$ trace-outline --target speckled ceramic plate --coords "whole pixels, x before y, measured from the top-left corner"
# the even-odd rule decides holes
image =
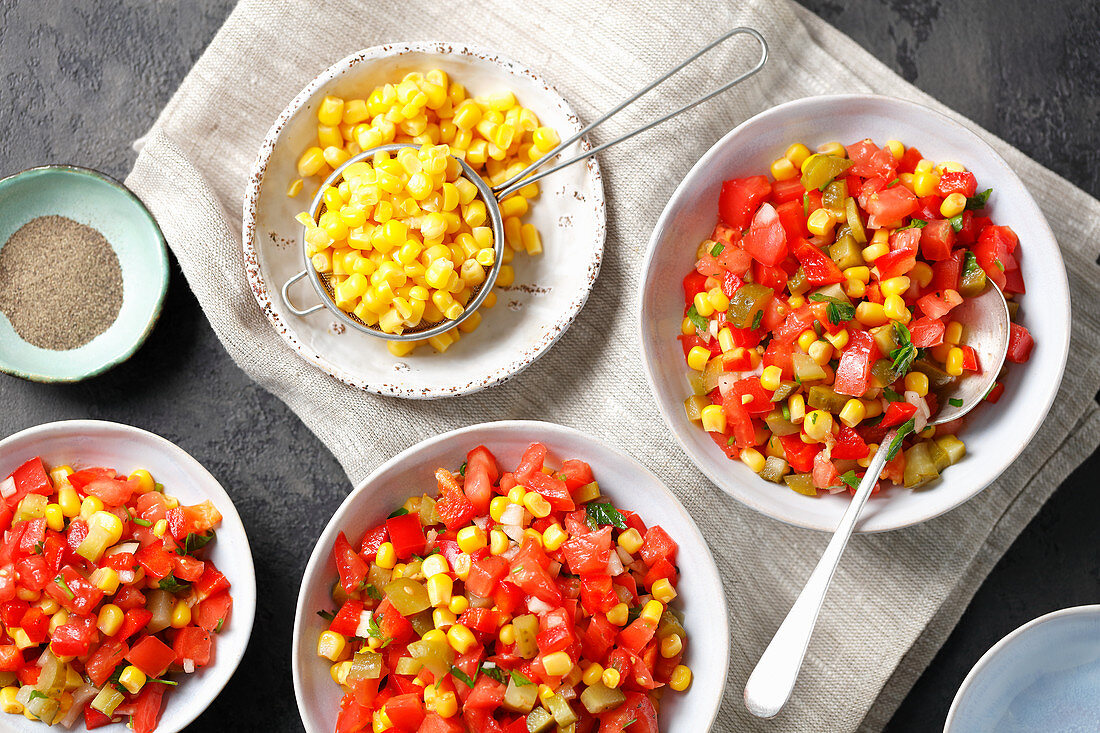
[[[259,305],[280,335],[302,358],[342,382],[367,391],[406,398],[427,399],[472,393],[509,379],[542,355],[567,329],[583,305],[598,274],[605,235],[605,205],[599,168],[594,159],[558,172],[540,182],[542,192],[527,217],[542,233],[544,253],[536,258],[518,255],[513,263],[516,274],[513,286],[495,288],[499,300],[493,309],[483,309],[481,326],[442,354],[423,347],[408,357],[393,358],[382,340],[346,328],[326,309],[298,318],[287,309],[278,292],[284,282],[302,269],[301,226],[293,217],[308,207],[309,190],[292,199],[285,194],[288,183],[296,177],[296,162],[304,148],[315,144],[317,104],[324,95],[363,96],[377,85],[398,80],[409,71],[440,68],[475,95],[508,88],[547,125],[556,128],[563,138],[583,127],[578,118],[559,94],[534,72],[517,63],[483,49],[443,43],[406,43],[373,47],[344,58],[320,75],[289,104],[264,139],[245,196],[243,238],[247,275]],[[299,308],[318,301],[305,280],[290,289]]]
[[[31,380],[43,382],[74,382],[99,374],[129,358],[143,342],[157,321],[168,284],[168,257],[163,237],[155,220],[139,199],[121,183],[97,171],[73,166],[58,165],[33,168],[0,180],[0,248],[24,224],[40,216],[60,215],[96,229],[104,235],[118,257],[123,283],[123,302],[117,318],[105,331],[84,345],[67,351],[46,350],[24,341],[16,332],[8,318],[0,312],[0,371]]]

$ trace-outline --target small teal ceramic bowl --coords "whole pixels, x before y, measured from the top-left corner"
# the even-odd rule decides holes
[[[1011,733],[1100,731],[1100,605],[1087,605],[1060,610],[1031,621],[1002,639],[982,657],[964,681],[950,709],[944,729],[945,733]]]
[[[19,228],[31,220],[49,214],[63,216],[100,231],[115,250],[122,271],[123,302],[117,319],[108,329],[83,346],[67,351],[46,350],[26,342],[16,333],[7,317],[0,313],[0,371],[26,379],[43,382],[75,382],[99,374],[129,358],[144,341],[159,316],[168,282],[168,258],[163,236],[154,218],[138,198],[121,183],[100,172],[74,166],[57,165],[33,168],[0,180],[0,249]]]

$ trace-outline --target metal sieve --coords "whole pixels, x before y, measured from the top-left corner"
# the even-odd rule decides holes
[[[707,101],[757,73],[765,65],[768,55],[768,46],[762,35],[753,28],[738,27],[718,38],[563,141],[537,161],[504,182],[491,186],[461,158],[454,158],[461,166],[463,173],[477,188],[479,197],[485,204],[493,232],[495,259],[484,280],[459,317],[417,327],[398,334],[387,333],[376,327],[368,325],[353,314],[340,309],[336,304],[328,276],[318,272],[311,264],[304,236],[302,242],[303,269],[285,282],[280,291],[284,305],[296,316],[304,317],[325,307],[342,323],[369,335],[389,341],[409,341],[426,339],[451,330],[477,310],[495,283],[503,260],[505,242],[500,202],[526,186],[564,168],[585,160],[621,142],[625,141]],[[562,151],[717,46],[736,35],[749,35],[760,44],[760,58],[754,66],[716,89],[679,108],[609,141],[536,173],[560,155]],[[347,166],[367,159],[380,152],[391,152],[406,148],[420,149],[420,145],[409,143],[395,143],[372,148],[351,157],[331,173],[319,188],[311,203],[309,214],[316,223],[322,213],[324,189],[339,183]],[[299,309],[291,301],[289,291],[290,286],[307,275],[321,302],[309,308]]]

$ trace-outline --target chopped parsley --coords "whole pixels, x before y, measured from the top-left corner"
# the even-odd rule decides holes
[[[890,357],[893,361],[892,368],[894,374],[899,377],[903,376],[909,372],[912,362],[917,355],[917,348],[912,344],[910,330],[902,323],[895,321],[894,326],[895,334],[900,345],[890,353]]]
[[[783,417],[787,422],[791,422],[791,413],[788,404],[785,400],[782,404],[781,409]]]
[[[335,614],[331,612],[323,610],[317,611],[317,615],[323,619],[329,622],[333,621],[335,618]]]
[[[210,530],[209,532],[201,534],[195,533],[190,533],[186,536],[182,548],[176,552],[182,555],[190,554],[202,548],[214,539],[216,535],[215,530]]]
[[[899,451],[906,436],[914,431],[914,419],[912,417],[898,428],[897,432],[890,444],[887,453],[887,461],[893,460]]]
[[[35,553],[39,555],[43,554],[44,550],[44,541],[39,541],[35,543],[34,548]]]
[[[149,678],[148,681],[170,686],[178,686],[179,682],[165,679],[153,678]]]
[[[381,592],[372,584],[367,583],[364,588],[367,595],[371,598],[377,600],[381,600],[383,596]]]
[[[142,518],[130,515],[130,521],[140,526],[145,527],[149,527],[153,525],[153,522]]]
[[[62,575],[58,574],[54,579],[54,582],[59,585],[66,594],[69,599],[74,599],[75,595],[71,589],[68,586]]]
[[[915,218],[913,218],[908,225],[900,228],[896,231],[900,231],[908,229],[921,229],[927,226],[927,221]]]
[[[171,572],[168,575],[159,581],[158,587],[173,594],[180,594],[190,589],[191,585],[188,583],[179,581]]]
[[[886,188],[890,188],[896,185],[900,182],[900,178],[896,178],[891,181],[891,182],[887,184]]]
[[[686,316],[696,329],[698,331],[708,331],[709,325],[708,320],[700,315],[696,309],[695,305],[691,305],[688,310]]]
[[[760,327],[764,313],[762,309],[755,312],[751,326],[751,329],[754,330]]]
[[[464,461],[461,465],[458,471],[459,475],[465,476],[467,468],[468,463]]]
[[[803,214],[804,218],[809,216],[810,210],[810,203],[808,193],[807,191],[803,196]]]
[[[999,258],[994,260],[994,263],[1002,272],[1005,271],[1005,267],[1001,260]]]
[[[44,693],[34,688],[30,693],[28,701],[32,701],[36,699],[48,699],[48,696]]]
[[[992,187],[973,196],[967,198],[965,209],[968,210],[977,210],[985,207],[992,192]]]
[[[848,471],[840,476],[841,481],[853,489],[858,489],[862,479],[857,475],[853,469]]]
[[[968,279],[975,274],[981,269],[979,264],[977,263],[976,256],[972,251],[967,251],[965,257],[963,272],[963,279]]]
[[[389,515],[388,518],[394,518],[405,515],[410,514],[409,510],[404,507],[400,507]]]
[[[474,686],[474,679],[472,679],[464,672],[456,666],[452,666],[450,670],[450,674],[467,686],[472,689]]]
[[[485,675],[498,682],[503,684],[507,682],[507,673],[503,670],[495,665],[491,666],[484,664],[480,666],[480,673]]]
[[[950,223],[952,228],[956,233],[960,232],[964,225],[963,215],[961,214],[955,216],[948,219]]]
[[[530,679],[520,672],[513,670],[509,673],[512,680],[518,687],[527,686],[534,684]]]
[[[729,446],[733,446],[735,442],[735,438],[731,436],[727,440],[727,444],[726,442],[727,447]]]
[[[905,401],[904,397],[899,394],[890,388],[886,386],[883,390],[883,394],[889,401],[894,402],[900,402]]]
[[[951,398],[947,401],[951,406],[958,407],[963,406],[964,402],[961,398]]]
[[[826,315],[830,322],[836,325],[851,321],[855,316],[856,307],[844,300],[819,293],[816,293],[810,296],[809,300],[815,302],[823,302],[828,303],[826,310]]]
[[[721,243],[717,243],[711,248],[710,253],[711,255],[716,257],[724,251],[725,245]]]
[[[587,523],[594,532],[601,525],[610,525],[622,530],[628,529],[623,516],[611,503],[600,503],[592,502],[586,505]]]

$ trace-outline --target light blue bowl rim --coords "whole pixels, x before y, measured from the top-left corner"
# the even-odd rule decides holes
[[[1017,628],[1002,638],[981,657],[967,675],[952,701],[944,726],[944,733],[956,733],[952,728],[961,705],[965,693],[981,675],[993,659],[1014,641],[1039,626],[1051,622],[1056,622],[1068,617],[1083,616],[1087,617],[1100,615],[1100,604],[1087,604],[1056,610],[1031,620]]]
[[[169,275],[166,241],[157,221],[139,197],[118,180],[107,174],[90,168],[69,164],[48,164],[25,169],[0,179],[0,189],[12,184],[15,180],[26,175],[46,171],[57,171],[86,176],[107,184],[128,198],[149,221],[157,237],[160,266],[160,284],[148,323],[129,348],[115,357],[78,376],[60,377],[25,372],[9,368],[0,361],[0,371],[26,380],[44,383],[74,383],[99,375],[129,359],[145,341],[158,321],[167,291]]]

